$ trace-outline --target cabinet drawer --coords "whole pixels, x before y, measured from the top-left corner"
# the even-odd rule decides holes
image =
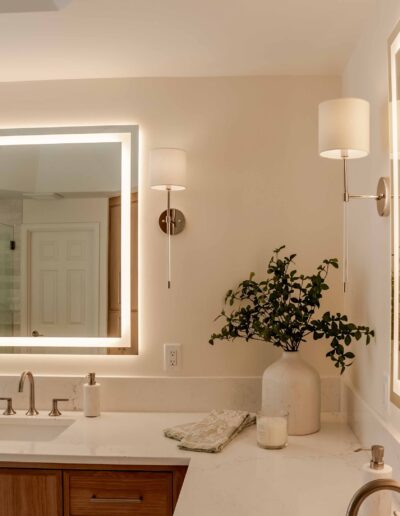
[[[106,471],[73,471],[64,473],[64,480],[66,516],[172,516],[172,472],[128,472]]]

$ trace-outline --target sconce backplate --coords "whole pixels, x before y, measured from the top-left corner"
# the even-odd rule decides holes
[[[389,215],[390,211],[390,197],[391,199],[390,190],[390,177],[380,177],[377,188],[377,209],[380,216],[385,217]]]
[[[185,226],[185,217],[181,210],[170,208],[172,222],[171,227],[171,235],[176,235],[182,232]],[[162,231],[167,234],[168,233],[167,222],[167,209],[160,214],[159,220],[159,225]]]

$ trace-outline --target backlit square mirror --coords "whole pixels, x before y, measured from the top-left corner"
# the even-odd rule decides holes
[[[138,258],[138,130],[136,126],[111,126],[107,127],[74,127],[0,131],[0,353],[45,353],[130,354],[137,353],[138,329]]]

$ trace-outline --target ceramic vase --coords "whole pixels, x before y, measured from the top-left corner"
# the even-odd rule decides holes
[[[320,377],[316,370],[303,360],[298,352],[284,352],[280,359],[267,368],[263,374],[262,387],[262,409],[267,410],[271,408],[288,412],[288,435],[307,435],[320,431],[320,412],[321,398]]]

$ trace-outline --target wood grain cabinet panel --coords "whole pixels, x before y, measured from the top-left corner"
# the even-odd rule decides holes
[[[182,487],[187,469],[186,466],[144,466],[128,465],[124,466],[112,465],[4,462],[0,462],[0,516],[171,516],[173,512]]]
[[[0,469],[0,516],[62,516],[63,512],[62,505],[62,474],[60,471],[27,469]]]
[[[169,472],[130,472],[108,471],[73,471],[64,473],[64,516],[171,516],[173,511],[173,474]]]

